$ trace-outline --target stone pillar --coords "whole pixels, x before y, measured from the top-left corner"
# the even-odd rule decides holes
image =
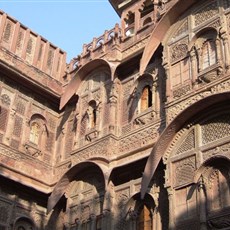
[[[166,80],[166,97],[168,102],[170,102],[172,98],[172,92],[171,85],[171,81],[169,73],[169,67],[168,63],[164,63],[163,66],[165,70]]]
[[[229,44],[228,37],[227,33],[225,29],[221,28],[220,31],[220,37],[222,38],[224,46],[224,50],[225,62],[225,66],[227,70],[229,70],[230,64],[230,59],[229,54],[230,56],[229,49]]]
[[[102,230],[104,230],[111,229],[110,222],[110,217],[111,215],[110,210],[106,209],[104,209],[103,212],[102,226]]]
[[[109,128],[110,132],[114,133],[116,131],[115,127],[116,129],[116,118],[117,110],[118,94],[117,84],[118,83],[114,82],[111,89],[111,92],[109,100],[110,106],[110,121]]]
[[[134,211],[133,210],[130,214],[130,222],[129,229],[137,229],[137,225],[136,227],[137,223],[137,217],[138,217],[136,212]]]
[[[218,67],[217,74],[219,75],[223,72],[222,65],[221,50],[221,44],[220,39],[217,39],[216,42],[216,50],[217,54],[216,52],[217,57],[215,58],[217,58],[216,62],[218,62],[216,63],[221,65]]]
[[[193,88],[196,84],[197,78],[197,73],[198,75],[197,70],[197,64],[196,53],[195,48],[194,46],[190,52],[191,64],[192,83]]]
[[[206,201],[205,186],[203,180],[203,178],[201,178],[201,180],[199,182],[199,189],[200,205],[200,230],[207,230],[207,225],[206,223],[207,221],[206,216],[207,218],[206,207]]]
[[[174,216],[175,218],[174,212],[175,214],[174,207],[173,193],[173,189],[170,187],[168,188],[167,189],[168,193],[169,205],[169,230],[171,230],[175,229],[175,225]]]
[[[90,230],[95,230],[96,228],[96,215],[94,214],[90,214],[90,218],[91,222],[90,226]]]
[[[10,141],[12,136],[14,127],[12,126],[14,126],[15,116],[16,113],[14,109],[12,109],[9,113],[9,115],[7,127],[5,135],[5,139],[4,142],[6,145],[10,145]]]

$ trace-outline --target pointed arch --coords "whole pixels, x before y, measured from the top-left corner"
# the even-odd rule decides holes
[[[117,67],[119,63],[117,62],[109,62],[103,59],[96,59],[88,63],[75,72],[72,73],[71,81],[70,81],[61,97],[60,102],[59,109],[61,110],[75,94],[78,91],[80,84],[84,78],[86,76],[93,70],[96,68],[103,66],[107,66],[108,67],[110,71],[111,79],[112,81],[114,78],[114,74]]]
[[[141,75],[143,74],[151,58],[157,49],[164,37],[167,31],[170,27],[177,19],[178,17],[196,2],[196,0],[192,0],[188,1],[177,0],[173,6],[168,10],[158,23],[154,29],[143,52],[143,54],[140,63],[140,70],[139,70]]]
[[[148,188],[150,182],[155,172],[157,167],[167,148],[169,144],[172,140],[177,132],[182,128],[185,123],[195,115],[204,111],[208,108],[213,105],[218,105],[219,102],[226,102],[230,100],[230,93],[228,92],[224,92],[226,93],[222,93],[209,96],[195,103],[189,107],[187,108],[176,117],[167,127],[163,132],[154,146],[147,161],[143,175],[141,185],[141,198],[143,198]]]
[[[108,169],[107,168],[104,164],[98,163],[91,161],[84,161],[74,166],[67,171],[58,182],[55,186],[48,200],[47,209],[47,213],[49,213],[54,207],[58,202],[60,199],[64,194],[69,184],[73,181],[76,176],[84,170],[87,170],[87,168],[92,167],[96,167],[101,174],[103,175],[105,190],[108,183],[108,178],[107,173]]]

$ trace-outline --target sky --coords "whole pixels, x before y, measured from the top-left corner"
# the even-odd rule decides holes
[[[67,63],[73,58],[82,53],[82,48],[83,44],[87,44],[93,41],[93,37],[100,37],[104,32],[106,30],[112,29],[116,23],[120,23],[120,19],[108,0],[0,0],[0,9],[23,24],[34,32],[40,35],[56,46],[67,52]]]

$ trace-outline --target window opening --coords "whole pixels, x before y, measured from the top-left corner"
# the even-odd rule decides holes
[[[152,98],[150,86],[145,86],[142,91],[141,98],[141,112],[147,109],[152,106]]]
[[[137,219],[137,230],[151,230],[152,228],[152,216],[148,208],[144,205]]]

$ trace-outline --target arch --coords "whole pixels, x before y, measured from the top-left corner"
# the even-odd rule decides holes
[[[22,222],[22,224],[27,224],[31,225],[32,229],[31,227],[31,230],[35,230],[36,229],[35,224],[33,220],[31,220],[31,218],[24,216],[20,216],[22,217],[18,217],[14,222],[13,227],[14,225],[13,230],[15,230],[24,229],[23,225],[21,229],[20,226],[16,226],[21,224],[19,223]]]
[[[156,205],[154,199],[151,194],[146,194],[144,200],[141,199],[140,193],[137,193],[130,197],[124,207],[122,212],[121,219],[124,221],[131,221],[132,229],[144,229],[142,228],[144,223],[144,225],[148,224],[149,226],[150,227],[152,225],[154,212]],[[151,229],[150,228],[146,228],[149,229]]]
[[[65,91],[61,97],[59,108],[61,110],[68,102],[72,97],[78,90],[81,82],[84,78],[87,75],[96,68],[103,66],[105,66],[109,68],[111,76],[111,80],[113,80],[115,71],[119,63],[117,62],[109,62],[103,59],[96,59],[88,63],[79,69],[78,69],[76,73],[75,71],[71,73],[72,77],[70,78],[72,79],[69,83],[65,90]]]
[[[143,74],[151,58],[157,49],[164,37],[167,31],[170,27],[176,21],[178,17],[196,2],[196,0],[187,1],[177,0],[175,4],[168,10],[158,23],[154,29],[143,52],[143,54],[140,63],[140,70],[139,70],[141,75]]]
[[[215,155],[217,156],[214,156],[208,159],[202,163],[202,164],[197,170],[194,177],[194,183],[198,183],[199,180],[201,176],[204,172],[207,166],[221,165],[222,169],[223,167],[226,168],[224,167],[229,168],[230,168],[230,159],[228,157],[220,155]]]
[[[160,161],[168,146],[170,142],[171,142],[175,135],[183,126],[188,120],[197,114],[200,113],[206,109],[211,106],[219,103],[220,102],[229,101],[230,99],[230,93],[228,92],[224,92],[226,93],[221,93],[209,96],[195,103],[180,113],[167,127],[163,132],[154,146],[147,161],[143,175],[141,185],[141,198],[143,198],[148,188],[150,182]]]
[[[107,171],[108,171],[106,166],[95,162],[89,161],[84,161],[74,166],[67,171],[58,182],[55,186],[53,190],[53,191],[48,199],[47,209],[47,213],[49,213],[54,207],[58,202],[60,199],[64,194],[69,184],[73,181],[77,174],[81,173],[83,170],[87,170],[87,168],[91,167],[95,167],[101,172],[104,177],[104,181],[105,191],[108,183],[107,181],[108,181]]]
[[[194,35],[189,43],[188,48],[188,50],[191,50],[195,44],[197,40],[198,39],[203,35],[207,35],[207,31],[209,35],[212,31],[213,35],[212,37],[213,37],[217,38],[218,32],[216,29],[217,28],[210,27],[206,27],[204,28],[203,28],[200,30]]]
[[[45,125],[47,125],[47,121],[45,117],[43,115],[37,113],[33,114],[30,118],[29,123],[30,126],[31,122],[32,122],[37,119],[42,120],[43,121]]]
[[[124,210],[125,212],[123,213],[127,213],[129,211],[130,207],[134,205],[135,201],[140,201],[141,199],[141,194],[139,193],[135,193],[135,194],[131,196],[133,197],[130,197],[125,206],[125,210]],[[153,207],[155,206],[155,202],[153,196],[151,194],[147,193],[145,196],[145,201],[149,202],[149,204]],[[133,209],[132,211],[134,211]]]

